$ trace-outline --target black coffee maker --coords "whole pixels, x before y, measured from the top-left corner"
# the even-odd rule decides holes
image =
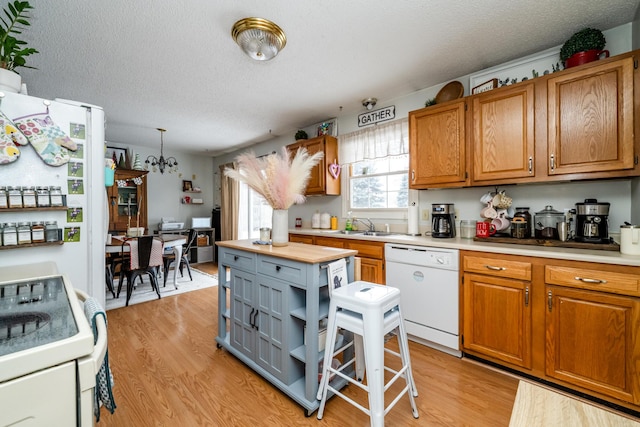
[[[455,229],[455,213],[453,204],[432,204],[432,237],[439,238],[454,238],[456,234]]]
[[[576,219],[575,240],[579,242],[596,243],[610,243],[608,232],[609,225],[608,218],[610,203],[598,203],[596,199],[585,199],[584,203],[576,203]]]

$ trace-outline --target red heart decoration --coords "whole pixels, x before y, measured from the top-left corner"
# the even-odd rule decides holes
[[[335,178],[333,179],[338,179],[339,176],[341,171],[341,167],[340,165],[336,163],[333,163],[329,165],[329,170],[330,174]]]

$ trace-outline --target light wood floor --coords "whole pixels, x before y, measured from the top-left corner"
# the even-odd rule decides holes
[[[306,418],[301,407],[226,351],[216,348],[215,339],[217,328],[217,288],[214,287],[108,311],[109,357],[115,381],[114,395],[117,408],[113,415],[103,409],[99,426],[190,426],[369,426],[369,420],[366,415],[341,399],[335,398],[328,401],[322,421],[316,420],[316,414]],[[508,426],[518,384],[517,379],[466,360],[457,358],[410,341],[410,353],[419,396],[416,400],[421,418],[413,419],[406,395],[385,417],[385,426]],[[356,398],[365,398],[364,394],[352,385],[347,392]],[[201,264],[195,267],[213,273]]]

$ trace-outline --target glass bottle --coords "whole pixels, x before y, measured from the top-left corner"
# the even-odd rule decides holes
[[[51,221],[46,221],[45,226],[45,238],[46,242],[55,242],[59,240],[58,231],[57,221],[53,220]]]
[[[49,207],[50,205],[50,197],[49,188],[46,186],[38,186],[36,191],[37,195],[37,203],[38,207]]]
[[[12,222],[4,223],[3,232],[3,246],[14,246],[18,244],[18,241],[16,224]]]
[[[20,187],[15,187],[9,186],[11,187],[7,187],[8,197],[8,204],[9,208],[22,208],[23,206],[22,195]]]
[[[31,232],[31,226],[30,222],[26,221],[24,222],[19,222],[18,225],[17,231],[18,245],[24,244],[28,244],[32,243]]]
[[[0,189],[0,209],[3,209],[8,208],[8,201],[7,190],[6,186],[1,186]]]
[[[31,237],[32,243],[40,243],[45,242],[45,224],[41,221],[35,221],[31,223]]]
[[[22,187],[22,191],[23,207],[30,208],[37,207],[36,191],[34,186],[25,187]]]
[[[64,202],[62,193],[61,188],[60,186],[52,186],[49,188],[50,192],[50,205],[53,206],[57,207],[64,206]]]

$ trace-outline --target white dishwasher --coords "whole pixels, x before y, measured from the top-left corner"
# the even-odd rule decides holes
[[[459,254],[458,249],[447,249],[400,244],[386,243],[385,248],[386,274],[386,284],[400,289],[402,309],[406,329],[409,339],[459,357],[461,353],[459,345],[459,288],[458,284]]]

